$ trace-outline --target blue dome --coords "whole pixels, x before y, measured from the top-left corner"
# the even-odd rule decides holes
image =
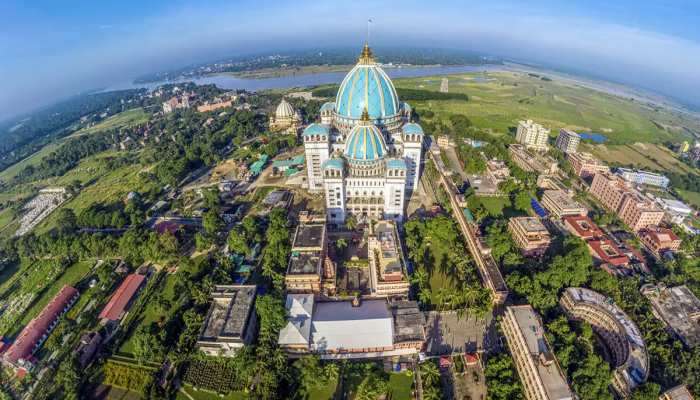
[[[405,134],[414,134],[423,135],[424,133],[421,126],[415,123],[408,123],[404,125],[402,129]]]
[[[319,135],[324,136],[328,136],[329,134],[329,127],[326,125],[315,123],[311,123],[313,124],[308,125],[306,129],[304,130],[303,135],[308,136]]]
[[[335,109],[335,103],[333,102],[327,102],[323,104],[320,109],[321,112]]]
[[[386,147],[383,135],[379,129],[375,125],[367,123],[361,123],[352,129],[345,144],[344,155],[350,159],[356,160],[367,161],[377,160],[383,158],[386,153]]]
[[[365,107],[371,119],[380,119],[398,114],[400,110],[400,105],[396,91],[390,79],[378,65],[370,59],[365,62],[361,61],[346,75],[339,88],[336,99],[336,111],[339,116],[359,119]]]

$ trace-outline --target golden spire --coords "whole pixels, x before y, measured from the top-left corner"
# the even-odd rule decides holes
[[[374,60],[372,52],[367,42],[365,42],[365,44],[362,50],[361,54],[359,58],[358,63],[363,64],[370,64],[374,63]]]
[[[369,122],[370,120],[370,119],[367,107],[366,106],[363,110],[361,117],[361,121],[365,122]]]

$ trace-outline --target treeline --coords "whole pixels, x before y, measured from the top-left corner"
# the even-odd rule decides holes
[[[696,173],[681,174],[670,172],[665,172],[666,176],[670,179],[671,185],[673,188],[678,189],[696,192],[700,192],[700,175],[694,174]]]
[[[463,93],[445,93],[434,91],[416,89],[396,88],[396,90],[400,100],[405,101],[416,101],[439,100],[459,100],[468,101],[468,95]],[[333,86],[316,88],[312,90],[312,95],[315,97],[323,97],[330,98],[335,97],[339,88],[338,84]]]
[[[118,136],[112,132],[105,132],[88,135],[85,135],[71,139],[56,149],[55,151],[44,157],[38,165],[28,165],[14,177],[14,183],[24,183],[36,180],[57,176],[61,176],[77,165],[84,158],[106,150],[115,145],[118,140]]]
[[[98,120],[123,111],[124,104],[130,101],[137,101],[146,89],[127,90],[81,95],[59,103],[28,115],[13,119],[0,126],[0,170],[9,166],[35,152],[46,144],[45,135],[61,135],[64,129],[79,121],[81,117],[88,116],[98,113],[106,113],[106,116],[92,115],[92,120]]]

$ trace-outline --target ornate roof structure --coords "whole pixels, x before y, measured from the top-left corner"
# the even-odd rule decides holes
[[[400,103],[395,89],[390,79],[374,60],[370,49],[366,44],[357,65],[346,75],[339,88],[336,99],[336,111],[339,116],[355,119],[359,119],[365,109],[373,120],[394,116],[400,112]]]
[[[387,152],[383,134],[376,125],[371,123],[367,114],[367,109],[363,112],[361,122],[352,129],[349,134],[345,145],[344,154],[348,159],[363,161],[372,161],[384,158]]]

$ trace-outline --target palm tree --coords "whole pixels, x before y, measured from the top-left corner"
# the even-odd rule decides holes
[[[425,305],[429,305],[431,304],[431,300],[432,294],[429,288],[422,288],[419,292],[418,297],[419,301],[423,304]]]
[[[424,287],[428,280],[428,276],[426,271],[422,268],[419,268],[414,271],[411,277],[411,281],[419,287],[422,288]]]
[[[424,383],[424,386],[429,387],[437,384],[440,378],[440,372],[438,368],[434,362],[428,361],[420,365],[421,378]]]
[[[353,229],[354,231],[357,226],[357,220],[355,216],[353,215],[352,215],[347,218],[346,217],[345,225],[347,229],[352,231]]]
[[[335,245],[338,250],[342,252],[348,245],[348,244],[345,238],[339,238],[338,240],[337,238]]]
[[[428,387],[423,390],[423,394],[422,398],[425,400],[439,400],[442,398],[438,387]]]

